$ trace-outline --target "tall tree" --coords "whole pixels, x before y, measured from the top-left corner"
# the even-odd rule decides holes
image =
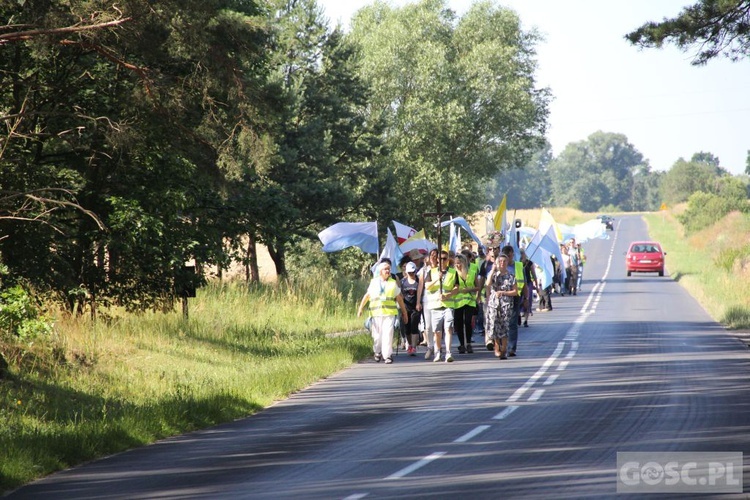
[[[645,163],[636,167],[633,176],[633,180],[632,197],[630,209],[634,211],[655,211],[659,209],[662,203],[662,195],[661,190],[662,178],[665,174],[660,171],[653,171],[648,163]]]
[[[548,167],[553,158],[551,145],[546,141],[544,147],[532,155],[530,161],[522,167],[501,172],[491,181],[487,183],[487,198],[492,206],[496,206],[501,202],[503,195],[507,193],[507,205],[509,209],[526,209],[549,205],[551,200],[551,181]]]
[[[670,203],[677,203],[687,201],[691,194],[698,192],[717,194],[719,179],[723,173],[720,167],[712,163],[703,161],[687,161],[680,157],[673,165],[663,178],[662,187],[662,193],[665,200]]]
[[[422,212],[432,207],[439,197],[447,209],[459,213],[471,213],[485,203],[483,185],[500,171],[524,164],[543,142],[549,97],[548,90],[537,88],[534,76],[536,66],[534,45],[538,39],[537,33],[522,31],[518,17],[513,11],[485,2],[477,2],[460,18],[441,0],[424,0],[397,8],[380,1],[362,9],[354,16],[350,36],[363,50],[362,74],[373,90],[369,119],[386,119],[387,164],[397,179],[399,217],[408,221],[418,221]]]
[[[323,226],[361,212],[371,202],[379,203],[379,174],[374,167],[375,158],[380,155],[380,132],[377,120],[368,120],[365,111],[368,104],[369,89],[357,75],[359,54],[338,29],[331,31],[314,0],[280,0],[274,4],[274,49],[272,63],[271,85],[277,89],[280,105],[274,118],[273,138],[277,153],[268,170],[261,175],[265,191],[274,194],[266,197],[269,207],[260,212],[268,218],[257,223],[259,240],[267,244],[279,275],[286,275],[285,253],[297,237],[314,235]]]
[[[625,36],[632,44],[645,48],[662,47],[664,43],[672,43],[684,51],[695,47],[697,51],[691,64],[701,65],[722,53],[732,60],[740,60],[750,55],[750,0],[703,0],[684,8],[676,17],[658,22],[648,22]]]
[[[592,134],[584,141],[568,144],[561,154],[550,163],[551,186],[553,203],[558,206],[573,206],[589,212],[596,211],[602,207],[612,205],[624,210],[630,210],[633,205],[633,175],[638,167],[644,164],[643,155],[632,146],[623,134],[607,133],[599,131]]]
[[[262,99],[256,89],[263,75],[266,36],[254,19],[260,12],[254,2],[225,0],[193,1],[188,2],[128,0],[115,6],[107,2],[76,0],[61,2],[30,0],[20,6],[0,5],[4,19],[11,19],[0,47],[1,67],[0,106],[16,125],[4,146],[0,183],[3,189],[17,191],[54,188],[75,197],[76,201],[103,221],[106,232],[89,219],[71,211],[58,215],[52,224],[35,226],[7,220],[2,229],[7,236],[0,249],[16,277],[24,277],[59,294],[73,308],[82,296],[89,303],[114,301],[132,308],[156,307],[171,303],[184,261],[197,255],[202,261],[221,259],[220,236],[212,211],[222,203],[225,182],[237,174],[224,159],[232,136],[252,133]]]

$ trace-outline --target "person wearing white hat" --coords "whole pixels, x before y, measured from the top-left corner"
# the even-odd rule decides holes
[[[384,359],[387,365],[393,362],[392,354],[393,350],[394,324],[400,308],[403,323],[407,323],[408,317],[401,291],[396,281],[391,276],[391,263],[381,261],[378,265],[378,276],[372,279],[368,288],[360,303],[358,310],[358,316],[362,316],[365,305],[369,304],[371,319],[371,333],[373,340],[374,359],[377,363]]]

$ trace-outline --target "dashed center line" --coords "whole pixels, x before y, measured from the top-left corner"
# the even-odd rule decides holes
[[[441,457],[448,452],[434,452],[428,456],[410,465],[391,475],[386,477],[385,479],[397,479],[401,478]]]
[[[471,431],[467,433],[453,441],[455,443],[461,443],[466,442],[482,432],[490,428],[490,425],[480,425]]]
[[[545,391],[545,389],[536,389],[528,399],[528,401],[538,401],[541,397]]]
[[[496,420],[500,420],[504,419],[513,412],[519,408],[519,406],[509,406],[495,416],[492,418]]]

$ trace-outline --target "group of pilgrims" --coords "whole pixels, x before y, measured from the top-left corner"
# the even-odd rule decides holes
[[[458,354],[473,354],[474,335],[483,337],[483,345],[500,360],[517,356],[519,326],[528,327],[528,321],[533,312],[534,298],[538,299],[537,312],[552,311],[551,299],[554,292],[576,294],[580,287],[584,260],[583,248],[573,240],[561,246],[563,262],[554,262],[556,269],[565,267],[565,279],[561,281],[558,274],[552,285],[543,289],[534,265],[522,249],[517,259],[512,245],[502,246],[502,234],[490,234],[476,252],[467,247],[458,252],[435,248],[426,255],[418,250],[412,250],[399,261],[401,272],[392,275],[393,263],[385,257],[377,263],[375,275],[359,305],[358,316],[362,316],[369,305],[367,326],[373,338],[373,353],[376,362],[393,363],[394,333],[399,332],[398,346],[403,346],[409,356],[418,356],[418,347],[425,346],[425,360],[453,362],[453,341],[456,336]]]

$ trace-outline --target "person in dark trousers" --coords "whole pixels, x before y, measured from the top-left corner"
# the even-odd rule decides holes
[[[521,304],[521,296],[517,293],[513,298],[513,305],[509,321],[508,342],[508,356],[513,357],[517,355],[518,332],[518,322]],[[509,260],[508,265],[508,271],[515,279],[519,293],[523,293],[524,284],[523,267],[522,263],[515,261],[514,254],[514,250],[511,245],[507,245],[502,248],[501,253],[507,255]]]
[[[408,317],[408,321],[401,324],[401,328],[402,336],[405,340],[407,347],[407,354],[410,356],[416,356],[420,336],[419,329],[419,325],[421,314],[417,309],[417,297],[419,281],[416,276],[417,268],[415,262],[407,262],[404,267],[404,276],[401,280],[401,290]]]

